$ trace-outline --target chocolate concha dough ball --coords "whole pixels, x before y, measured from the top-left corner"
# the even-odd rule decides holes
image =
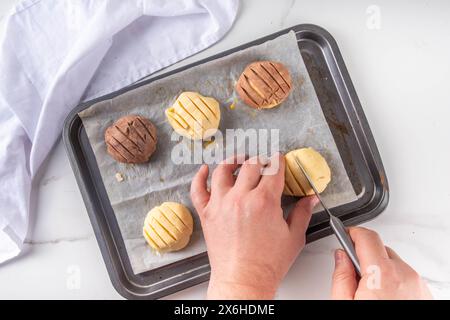
[[[262,109],[272,108],[282,103],[288,96],[292,87],[292,82],[290,74],[287,68],[282,63],[271,61],[258,61],[252,63],[246,67],[237,82],[235,88],[241,99],[248,105],[253,108]]]
[[[105,131],[105,140],[107,147],[107,151],[116,161],[124,163],[130,163],[134,164],[147,162],[156,149],[157,140],[156,129],[150,120],[144,117],[137,115],[128,115],[119,119]]]

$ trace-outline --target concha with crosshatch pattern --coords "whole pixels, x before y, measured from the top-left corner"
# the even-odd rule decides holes
[[[112,126],[108,127],[105,133],[105,139],[108,154],[118,162],[135,164],[147,162],[155,151],[156,150],[157,140],[156,128],[150,120],[140,115],[128,115],[118,119]]]
[[[301,148],[288,152],[285,156],[285,185],[283,193],[286,195],[303,197],[302,196],[314,195],[315,193],[302,171],[298,166],[295,157],[299,161],[304,169],[307,173],[319,193],[323,192],[331,181],[331,170],[325,158],[318,152],[312,148]]]
[[[143,235],[149,245],[157,252],[165,252],[181,250],[188,244],[193,230],[193,219],[189,210],[182,204],[174,202],[165,202],[158,206],[154,207],[147,215],[144,222],[143,231]]]
[[[268,109],[280,105],[288,96],[292,87],[292,80],[288,69],[281,63],[273,61],[258,61],[250,64],[246,67],[237,82],[235,88],[242,101],[251,107],[259,109]]]
[[[221,116],[220,107],[218,101],[213,98],[203,96],[196,92],[182,92],[173,105],[165,111],[167,119],[175,131],[179,134],[194,140],[201,140],[212,136],[216,133],[219,126]]]

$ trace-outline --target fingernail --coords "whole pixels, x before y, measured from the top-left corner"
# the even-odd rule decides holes
[[[313,207],[315,207],[319,202],[319,198],[317,196],[313,196],[312,200],[311,202]]]
[[[266,164],[267,166],[270,162],[272,160],[268,157],[266,156],[268,155],[260,155],[259,158],[260,163],[265,166]]]

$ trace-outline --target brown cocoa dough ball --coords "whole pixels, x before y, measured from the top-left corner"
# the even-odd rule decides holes
[[[272,108],[282,103],[288,96],[292,87],[292,82],[290,74],[288,70],[283,64],[272,61],[258,61],[252,63],[246,67],[236,83],[236,90],[242,100],[251,107],[261,109]]]
[[[138,115],[128,115],[119,119],[105,131],[105,140],[107,147],[107,151],[116,161],[124,163],[130,163],[134,164],[147,162],[156,149],[157,140],[156,129],[152,122],[146,118]]]

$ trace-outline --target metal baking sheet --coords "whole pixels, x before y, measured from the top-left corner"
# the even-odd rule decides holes
[[[347,172],[357,196],[357,200],[341,205],[333,210],[340,215],[346,224],[353,224],[368,220],[382,211],[387,204],[388,196],[387,182],[379,155],[355,92],[335,42],[325,30],[313,25],[299,25],[280,32],[166,74],[83,104],[76,108],[66,120],[64,131],[64,139],[72,165],[84,199],[104,258],[113,283],[119,293],[128,298],[157,298],[208,279],[209,267],[206,254],[202,253],[150,271],[135,275],[132,270],[130,263],[114,212],[108,199],[94,155],[78,113],[99,102],[106,101],[159,79],[165,78],[209,61],[218,59],[240,50],[263,43],[293,30],[297,36],[298,46],[315,89],[324,115],[332,133]],[[313,217],[307,233],[307,240],[312,241],[330,233],[325,213],[321,212]]]
[[[295,32],[291,31],[276,38],[195,67],[141,86],[114,98],[98,102],[78,113],[97,161],[97,165],[120,229],[134,274],[145,272],[207,251],[199,219],[190,199],[190,184],[202,161],[207,162],[212,172],[218,162],[235,152],[252,156],[263,153],[268,156],[277,151],[286,152],[303,147],[312,147],[324,156],[332,171],[332,179],[322,195],[330,208],[355,201],[357,198],[324,115],[297,44]],[[197,149],[206,154],[206,159],[194,161],[192,154],[192,141],[187,139],[181,141],[168,122],[164,112],[184,90],[199,92],[203,95],[214,97],[221,105],[221,118],[219,131],[224,137]],[[259,60],[274,60],[282,63],[290,70],[292,89],[287,99],[278,107],[267,110],[258,110],[249,107],[238,98],[234,87],[242,71],[250,63]],[[190,242],[183,250],[156,255],[149,247],[142,234],[142,227],[147,211],[166,201],[182,202],[193,213],[194,227]],[[151,120],[157,128],[158,146],[148,163],[131,165],[117,162],[106,151],[104,133],[117,119],[128,114],[139,114]],[[284,196],[281,203],[286,216],[299,198]],[[181,150],[189,154],[181,164],[175,156]],[[242,141],[235,143],[236,139],[225,137],[230,132],[239,133]],[[212,152],[221,154],[213,162],[209,156]],[[125,179],[119,183],[115,176],[119,171]],[[278,137],[264,143],[263,139],[274,134]]]

